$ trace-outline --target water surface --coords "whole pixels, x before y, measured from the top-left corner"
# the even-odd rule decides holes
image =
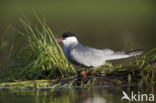
[[[49,91],[41,90],[40,91],[36,90],[30,90],[24,91],[20,90],[10,91],[1,91],[0,94],[0,103],[129,103],[129,101],[125,100],[124,100],[121,102],[122,95],[123,96],[122,92],[124,91],[130,96],[132,91],[137,94],[138,94],[138,91],[141,94],[148,94],[146,95],[153,93],[153,94],[155,93],[154,90],[152,92],[151,88],[145,89],[137,89],[134,87],[130,89],[126,88],[128,87],[124,88],[119,87],[113,88],[114,87],[110,87],[108,88],[91,88],[67,89],[63,88],[61,89],[57,89],[53,91]],[[144,99],[144,103],[150,103],[145,101],[145,97]],[[141,101],[140,103],[142,103]]]

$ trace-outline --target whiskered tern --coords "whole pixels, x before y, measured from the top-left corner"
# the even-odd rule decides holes
[[[66,32],[62,34],[62,38],[57,39],[58,42],[63,42],[64,50],[66,58],[73,64],[76,65],[86,68],[85,69],[84,77],[86,77],[87,74],[86,71],[87,68],[96,68],[101,66],[105,64],[106,61],[119,59],[128,58],[134,56],[140,55],[144,52],[140,49],[141,50],[126,51],[120,52],[116,52],[112,50],[108,49],[97,49],[82,45],[83,44],[80,44],[76,36],[73,32]]]

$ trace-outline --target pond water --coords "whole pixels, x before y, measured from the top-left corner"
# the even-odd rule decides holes
[[[144,89],[140,89],[132,88],[134,89],[126,88],[115,87],[117,88],[110,87],[112,88],[94,88],[68,89],[55,89],[54,91],[40,90],[41,91],[33,90],[35,91],[31,90],[24,91],[20,90],[12,91],[1,91],[0,94],[0,103],[129,103],[129,101],[127,100],[120,101],[123,96],[123,91],[127,94],[132,101],[132,103],[134,102],[134,103],[136,102],[135,99],[140,101],[139,103],[149,103],[149,100],[151,100],[155,99],[150,96],[155,94],[154,89],[155,88],[148,88],[148,90]],[[132,100],[131,97],[133,93],[134,98]],[[144,94],[145,95],[143,98],[140,96]],[[141,101],[142,99],[144,101]]]

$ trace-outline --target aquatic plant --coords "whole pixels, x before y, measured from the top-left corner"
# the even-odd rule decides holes
[[[154,48],[148,51],[143,55],[141,59],[137,59],[136,61],[138,61],[134,64],[136,71],[137,69],[139,73],[138,74],[139,78],[137,79],[141,81],[140,82],[144,81],[146,84],[155,84],[156,82],[156,69],[155,71],[156,67],[156,48]]]
[[[36,14],[35,16],[36,22],[34,25],[31,21],[31,20],[24,16],[23,17],[19,19],[21,24],[23,25],[24,30],[17,30],[20,35],[21,35],[23,40],[24,40],[24,43],[21,48],[15,51],[12,47],[12,49],[10,49],[9,58],[10,56],[10,62],[13,62],[13,65],[8,69],[9,71],[11,68],[11,73],[3,75],[3,77],[10,77],[10,79],[44,79],[59,78],[63,78],[69,75],[73,75],[76,74],[76,70],[75,69],[72,65],[68,63],[67,59],[65,57],[60,45],[56,42],[56,36],[49,27],[44,19],[39,18]],[[7,70],[7,69],[4,70],[8,71]]]

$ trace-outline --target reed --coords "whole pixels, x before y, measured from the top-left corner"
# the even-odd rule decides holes
[[[20,31],[18,29],[18,32],[22,37],[24,40],[24,45],[17,51],[11,50],[9,56],[10,54],[10,61],[15,63],[14,64],[14,65],[8,68],[11,68],[13,71],[8,75],[13,79],[45,79],[58,78],[62,78],[67,77],[67,76],[76,74],[76,70],[75,69],[72,65],[68,63],[67,59],[65,57],[60,45],[56,42],[56,36],[49,27],[44,19],[39,18],[36,14],[35,16],[36,22],[37,25],[32,24],[31,20],[24,16],[23,17],[19,19],[21,24],[23,25],[24,30]]]

